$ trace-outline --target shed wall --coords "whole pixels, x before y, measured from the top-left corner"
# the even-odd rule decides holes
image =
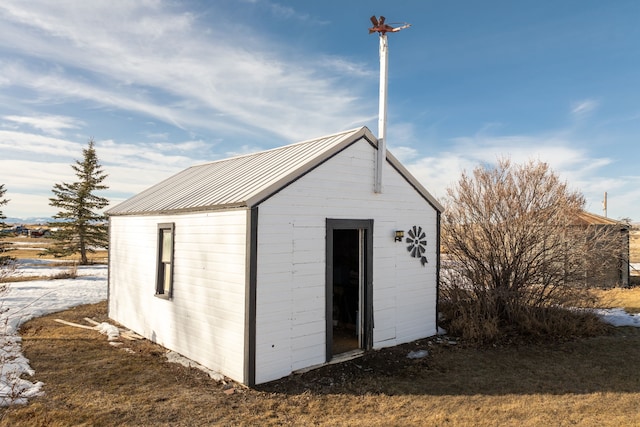
[[[109,297],[109,316],[132,330],[161,345],[238,381],[244,381],[245,284],[247,210],[233,210],[220,212],[165,216],[115,216],[110,218]],[[175,223],[173,299],[169,300],[155,296],[158,227],[159,223]]]
[[[373,193],[375,150],[366,140],[360,140],[262,203],[259,208],[256,316],[256,384],[283,377],[298,369],[324,363],[326,355],[325,286],[325,218],[344,219],[374,219],[373,254],[373,347],[378,348],[395,345],[436,334],[436,265],[437,211],[387,162],[384,167],[383,193]],[[426,233],[428,265],[422,266],[419,259],[410,257],[406,242],[396,243],[393,238],[396,229],[407,231],[414,225],[421,226]]]

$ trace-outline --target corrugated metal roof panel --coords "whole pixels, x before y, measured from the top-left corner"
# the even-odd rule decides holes
[[[586,211],[581,211],[583,212],[578,213],[576,219],[576,224],[591,225],[619,225],[624,227],[628,227],[628,225],[621,221],[614,220],[603,216],[591,213]]]
[[[366,126],[339,133],[261,152],[230,158],[188,168],[134,196],[107,211],[107,215],[144,214],[211,209],[225,207],[236,207],[251,206],[269,196],[347,146],[364,137],[374,143],[375,139]]]

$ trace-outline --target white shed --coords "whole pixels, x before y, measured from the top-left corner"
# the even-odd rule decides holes
[[[396,345],[436,334],[436,323],[439,264],[439,223],[442,206],[388,151],[383,167],[383,192],[374,193],[374,173],[378,140],[364,127],[261,152],[190,167],[109,210],[109,317],[149,339],[244,384],[253,385],[281,378],[301,369],[328,362],[340,355]]]

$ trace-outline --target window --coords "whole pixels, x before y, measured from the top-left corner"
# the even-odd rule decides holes
[[[157,269],[156,296],[170,299],[172,296],[173,270],[174,227],[174,223],[167,224],[158,224],[158,258]]]

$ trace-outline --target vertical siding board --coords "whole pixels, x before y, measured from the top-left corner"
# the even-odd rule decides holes
[[[385,163],[383,193],[373,194],[375,149],[363,138],[264,201],[252,215],[245,210],[162,216],[111,216],[111,242],[109,286],[109,313],[111,317],[153,340],[236,380],[247,383],[260,383],[286,376],[294,370],[325,362],[326,352],[326,218],[373,220],[373,348],[380,348],[435,334],[437,266],[437,213],[391,165]],[[157,244],[157,226],[159,222],[175,222],[174,298],[170,301],[154,297]],[[392,241],[395,229],[407,231],[414,225],[422,227],[427,234],[427,264],[424,268],[418,259],[409,257],[405,244]],[[250,225],[253,214],[260,221],[257,230]],[[255,254],[247,252],[253,246]]]
[[[111,239],[109,316],[151,340],[239,381],[243,381],[245,290],[245,253],[246,214],[244,210],[222,212],[159,216],[111,216]],[[174,292],[172,301],[154,297],[157,244],[157,223],[175,222]]]
[[[373,194],[375,151],[365,140],[356,143],[260,204],[258,279],[257,339],[256,376],[262,382],[279,378],[301,368],[325,362],[325,315],[325,218],[360,219],[374,219],[373,301],[374,317],[373,348],[380,348],[435,334],[436,250],[436,212],[390,164],[385,164],[383,194]],[[424,268],[418,259],[410,257],[405,244],[392,241],[395,229],[407,230],[414,225],[427,229],[427,255],[430,263]],[[268,253],[270,244],[276,244],[277,252]],[[269,332],[268,337],[261,337],[260,331]],[[271,303],[276,309],[266,308]]]
[[[286,216],[270,216],[268,210],[261,204],[259,208],[258,249],[256,311],[256,382],[261,383],[290,374],[291,358],[291,345],[290,340],[292,303],[291,294],[293,251],[293,226]],[[270,244],[277,242],[278,252],[270,252]]]

